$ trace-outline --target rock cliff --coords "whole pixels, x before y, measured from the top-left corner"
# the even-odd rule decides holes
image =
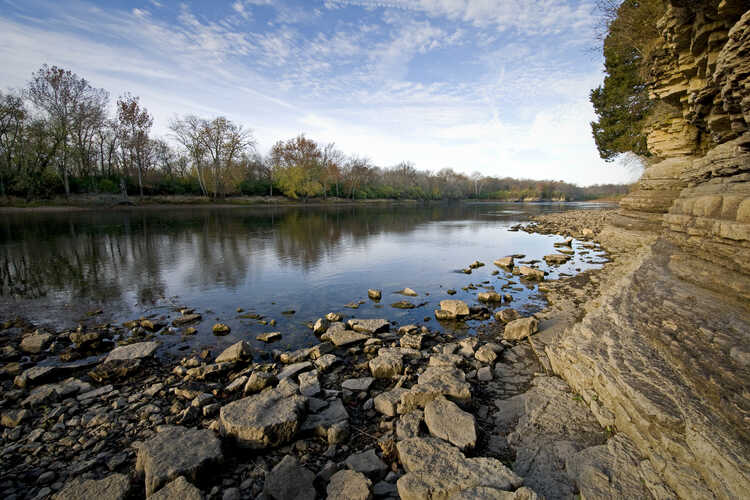
[[[746,0],[696,1],[670,0],[665,16],[658,23],[662,36],[650,72],[650,97],[658,101],[656,117],[648,128],[648,148],[657,160],[645,170],[637,190],[624,199],[612,222],[631,231],[608,229],[601,234],[602,241],[638,236],[647,240],[618,271],[581,321],[574,320],[564,329],[543,330],[534,343],[542,362],[586,399],[602,425],[611,426],[630,438],[653,470],[679,498],[742,498],[750,491],[750,275],[750,29],[750,6]]]

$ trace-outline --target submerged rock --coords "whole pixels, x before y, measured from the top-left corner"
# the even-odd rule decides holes
[[[507,256],[500,259],[495,260],[494,263],[497,266],[505,268],[512,268],[514,264],[514,257],[512,256]]]
[[[373,300],[380,300],[382,297],[382,292],[381,290],[373,289],[369,289],[368,292],[368,297]]]
[[[218,323],[214,325],[213,324],[212,331],[214,335],[221,336],[229,334],[231,330],[230,326],[222,323]]]

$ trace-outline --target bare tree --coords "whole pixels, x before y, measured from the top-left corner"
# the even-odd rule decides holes
[[[22,154],[20,150],[23,142],[24,125],[28,115],[22,97],[10,94],[5,95],[0,91],[0,196],[6,196],[6,181],[12,177],[14,165],[18,164],[18,157]]]
[[[139,193],[141,198],[143,197],[143,175],[148,163],[148,154],[150,146],[148,134],[153,123],[153,119],[149,114],[146,108],[140,105],[139,98],[127,93],[118,99],[117,104],[118,119],[121,138],[121,146],[126,153],[131,167],[135,166],[138,176]]]
[[[204,120],[200,137],[212,163],[214,183],[214,197],[225,194],[225,174],[235,161],[249,148],[254,149],[255,142],[250,131],[243,129],[242,125],[238,125],[221,116],[209,122]]]

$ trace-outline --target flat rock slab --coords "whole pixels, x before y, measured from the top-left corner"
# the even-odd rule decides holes
[[[341,399],[335,399],[333,402],[329,403],[327,407],[316,414],[308,415],[300,430],[302,433],[310,432],[321,437],[326,437],[329,429],[338,423],[344,422],[348,422],[349,416]]]
[[[278,446],[287,442],[292,439],[299,429],[301,419],[305,411],[307,398],[296,394],[286,394],[277,388],[266,390],[258,394],[241,399],[228,404],[221,408],[219,418],[221,433],[225,436],[233,437],[240,446],[256,449],[261,449]]]
[[[447,441],[462,450],[466,450],[475,446],[477,438],[474,416],[462,410],[454,403],[447,400],[441,397],[433,400],[426,404],[424,411],[424,419],[429,430],[432,435]]]
[[[136,472],[145,475],[146,495],[149,496],[166,484],[180,476],[186,476],[193,481],[197,480],[200,473],[207,467],[221,462],[223,458],[220,441],[211,430],[195,429],[174,426],[167,428],[152,438],[139,445],[136,464]]]
[[[449,300],[442,300],[440,303],[440,308],[451,316],[455,318],[456,317],[468,316],[470,312],[468,305],[464,302],[460,300],[455,300],[451,299]]]
[[[345,347],[360,342],[364,341],[370,337],[367,335],[350,330],[343,330],[338,328],[331,331],[331,329],[326,333],[327,339],[337,347]]]
[[[76,500],[85,499],[108,500],[124,500],[127,496],[130,490],[130,481],[129,477],[123,474],[113,474],[100,480],[82,480],[77,478],[70,481],[57,493],[51,498],[54,500]]]
[[[282,380],[288,378],[292,378],[298,374],[305,371],[310,370],[314,367],[310,361],[301,361],[303,362],[294,363],[287,366],[277,375],[278,380]]]
[[[450,496],[450,500],[546,500],[538,495],[531,489],[526,487],[522,487],[512,492],[490,487],[480,486],[460,491]]]
[[[347,321],[347,326],[353,330],[359,332],[374,334],[386,332],[390,330],[390,323],[384,319],[351,319]]]
[[[216,359],[215,363],[237,362],[238,361],[252,359],[252,352],[251,347],[246,341],[239,341],[224,350]]]
[[[332,476],[327,487],[327,500],[368,500],[372,499],[371,487],[372,483],[364,474],[351,470],[341,470]]]
[[[378,478],[384,475],[389,470],[388,465],[383,462],[377,455],[374,449],[370,449],[363,452],[351,455],[347,458],[345,462],[348,467],[353,470],[364,474],[368,476]]]
[[[287,455],[266,475],[264,487],[264,493],[266,497],[275,500],[314,500],[316,497],[316,491],[313,482],[316,475],[306,468],[299,465],[296,459],[292,455]]]
[[[147,357],[152,356],[159,346],[159,342],[150,341],[146,342],[141,342],[123,346],[120,346],[111,351],[105,360],[105,362],[116,360],[124,360],[141,359]]]
[[[353,391],[367,391],[370,387],[374,381],[374,377],[365,377],[361,378],[354,378],[345,380],[342,384],[342,389]]]
[[[204,497],[200,489],[199,489],[193,485],[182,476],[179,476],[178,478],[171,482],[149,497],[149,500],[203,500]]]
[[[413,438],[400,441],[397,445],[399,457],[406,472],[397,482],[398,492],[402,499],[418,499],[441,498],[446,499],[461,491],[481,486],[502,490],[511,490],[522,486],[523,480],[499,461],[491,458],[468,458],[457,448],[441,440],[434,438]]]

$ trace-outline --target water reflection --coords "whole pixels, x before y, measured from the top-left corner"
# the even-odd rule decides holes
[[[140,313],[153,304],[182,303],[228,315],[240,306],[272,313],[289,306],[304,314],[288,320],[286,326],[297,330],[304,321],[357,298],[369,287],[398,290],[408,285],[436,295],[443,288],[464,286],[471,278],[450,275],[451,270],[465,266],[476,258],[488,260],[510,253],[542,254],[552,251],[551,243],[522,233],[508,233],[504,228],[533,214],[582,207],[577,205],[543,204],[440,204],[423,206],[357,206],[301,208],[186,208],[67,213],[17,213],[6,215],[0,224],[0,296],[4,310],[11,312],[24,303],[50,310],[73,304],[89,307],[94,305],[120,309],[122,317]],[[432,313],[427,307],[411,312],[378,312],[374,307],[363,307],[364,314],[419,319]],[[396,301],[383,297],[386,305]]]

